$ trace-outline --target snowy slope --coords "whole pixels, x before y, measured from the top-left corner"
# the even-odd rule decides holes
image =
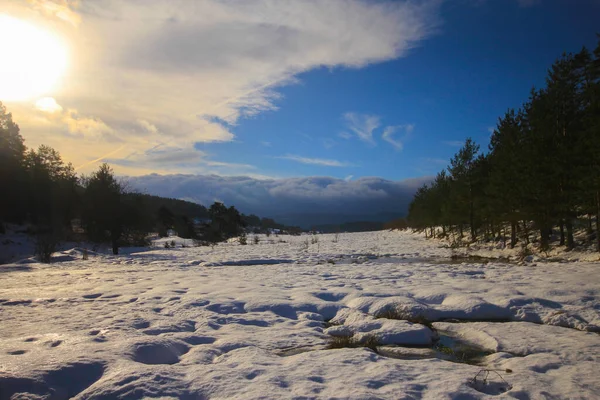
[[[216,246],[166,249],[159,243],[152,249],[137,249],[120,256],[96,255],[83,262],[76,251],[63,254],[62,261],[47,265],[28,263],[0,265],[0,399],[17,398],[58,399],[73,397],[82,399],[143,398],[223,399],[240,398],[365,398],[416,399],[541,398],[598,399],[600,384],[596,378],[600,359],[600,274],[596,263],[460,264],[445,262],[451,251],[408,232],[375,232],[339,235],[319,235],[318,243],[310,244],[310,237],[261,237],[260,244],[243,246],[233,242]],[[352,336],[359,341],[374,336],[381,345],[432,346],[442,332],[484,349],[488,355],[476,365],[447,361],[433,355],[433,350],[401,347],[388,348],[406,356],[388,357],[365,348],[326,349],[332,334]],[[405,318],[433,321],[433,329],[418,323],[375,317],[390,310],[400,310]],[[471,380],[482,368],[494,368],[486,383]]]

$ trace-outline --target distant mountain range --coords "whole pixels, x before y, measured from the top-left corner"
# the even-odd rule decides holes
[[[408,206],[418,187],[431,181],[431,177],[426,177],[396,181],[373,177],[362,178],[348,181],[330,177],[316,177],[273,179],[257,179],[249,177],[232,177],[212,175],[150,175],[125,178],[130,186],[144,193],[186,200],[208,206],[217,200],[234,206],[243,213],[272,218],[281,224],[299,226],[308,230],[314,226],[337,226],[348,223],[385,222],[406,215]]]

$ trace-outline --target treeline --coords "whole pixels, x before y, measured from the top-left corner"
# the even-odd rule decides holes
[[[500,236],[503,229],[510,229],[510,244],[513,248],[520,237],[528,243],[530,228],[538,230],[541,250],[548,249],[553,229],[560,230],[560,243],[570,249],[575,248],[574,231],[577,224],[583,222],[589,242],[595,237],[596,247],[600,250],[600,41],[593,54],[584,48],[576,54],[563,54],[548,70],[545,87],[532,90],[528,101],[518,110],[510,109],[501,117],[491,137],[487,152],[481,152],[479,147],[470,138],[450,161],[450,165],[436,176],[434,181],[418,190],[409,208],[408,221],[411,227],[430,230],[430,234],[435,234],[433,227],[442,227],[443,233],[453,230],[462,236],[467,233],[474,242],[479,234],[485,234],[488,238]]]
[[[37,149],[27,149],[19,128],[4,106],[0,102],[0,187],[5,188],[0,198],[0,233],[5,233],[5,223],[29,224],[31,234],[36,236],[36,252],[43,261],[48,261],[60,242],[66,240],[83,240],[98,243],[109,243],[114,254],[118,254],[119,247],[127,245],[140,246],[147,245],[149,232],[157,232],[162,236],[167,236],[172,229],[181,237],[197,239],[201,243],[212,244],[238,235],[249,225],[258,230],[281,226],[272,220],[242,214],[232,206],[226,207],[217,201],[208,209],[201,205],[185,201],[137,193],[128,189],[127,184],[117,179],[109,165],[103,164],[89,176],[78,177],[72,165],[64,162],[57,151],[48,146],[42,145]]]
[[[300,227],[281,224],[277,222],[273,219],[264,217],[262,218],[258,216],[253,214],[247,215],[242,214],[242,219],[246,227],[250,230],[255,233],[263,233],[270,234],[273,230],[278,230],[283,233],[292,234],[292,235],[299,234],[303,231]]]
[[[311,227],[311,231],[316,232],[328,233],[351,232],[361,232],[378,231],[384,229],[385,222],[369,221],[353,221],[339,224],[335,224],[315,225]]]

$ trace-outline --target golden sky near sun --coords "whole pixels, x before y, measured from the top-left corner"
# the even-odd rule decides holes
[[[59,81],[63,76],[68,63],[66,47],[61,38],[49,31],[40,29],[30,23],[5,15],[0,15],[0,37],[11,39],[4,41],[3,50],[10,57],[5,57],[0,65],[0,99],[7,101],[32,100],[42,95],[50,93],[54,90]]]

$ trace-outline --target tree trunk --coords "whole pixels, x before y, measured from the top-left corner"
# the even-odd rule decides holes
[[[568,218],[565,223],[567,232],[566,242],[567,248],[568,250],[572,250],[575,246],[574,240],[573,229],[573,223],[572,219]]]
[[[546,251],[549,250],[549,244],[551,228],[548,228],[547,225],[542,225],[540,228],[540,247],[542,251]]]
[[[462,222],[460,225],[459,223],[459,228],[460,238],[462,239],[464,236],[463,231],[463,227]]]
[[[592,223],[592,218],[591,214],[588,213],[587,218],[586,238],[586,244],[589,245],[591,244],[592,236],[593,232]]]
[[[113,255],[118,255],[119,251],[119,247],[117,243],[118,242],[113,241],[112,245],[112,249]]]
[[[564,223],[564,219],[563,221],[561,218],[559,228],[560,226],[560,241],[559,245],[564,246],[565,244],[565,240]]]
[[[596,196],[596,208],[597,206],[596,215],[596,248],[599,253],[600,251],[600,191],[597,191]]]
[[[527,223],[524,219],[523,224],[523,230],[525,237],[526,241],[526,245],[529,245],[530,243],[529,233]]]
[[[513,219],[511,222],[511,234],[510,247],[513,248],[515,247],[517,240],[516,223]]]

